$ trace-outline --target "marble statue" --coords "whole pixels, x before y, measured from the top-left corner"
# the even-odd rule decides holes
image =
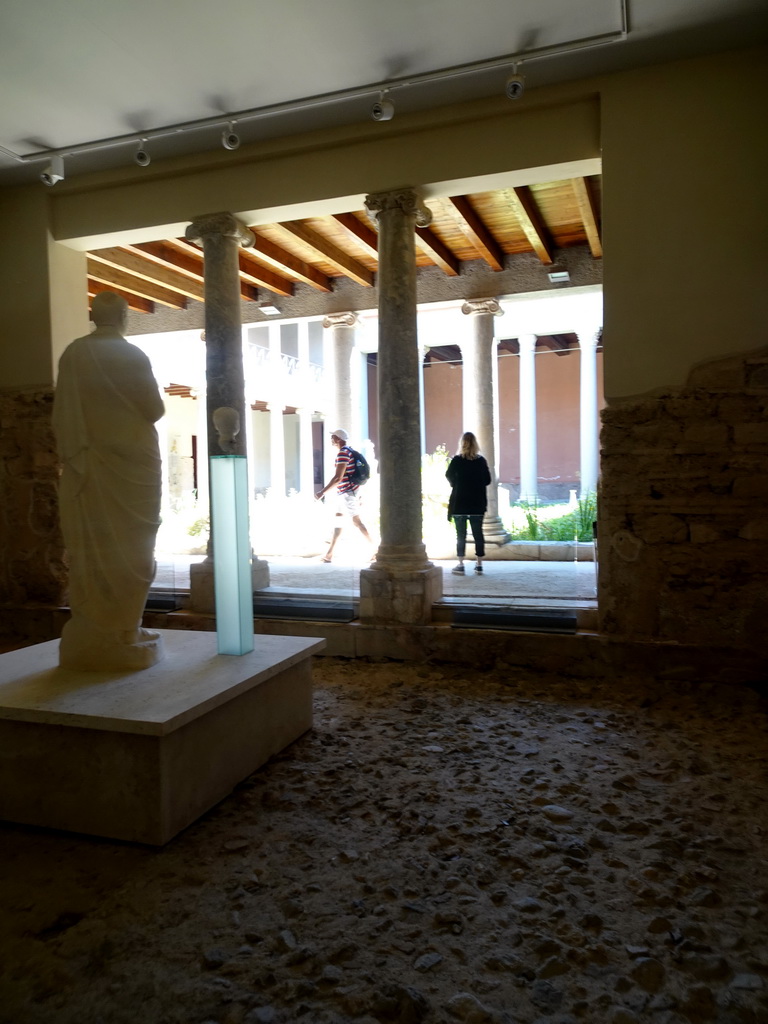
[[[164,415],[164,405],[147,356],[123,337],[127,314],[127,301],[113,292],[102,292],[92,300],[93,333],[70,343],[60,359],[53,411],[53,426],[62,467],[59,495],[60,519],[70,567],[69,590],[71,618],[62,631],[59,660],[62,667],[80,670],[139,670],[153,665],[163,657],[161,636],[140,626],[144,607],[155,570],[154,549],[159,520],[161,489],[161,463],[155,422]]]

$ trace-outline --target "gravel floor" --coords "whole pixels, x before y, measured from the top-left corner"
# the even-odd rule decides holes
[[[767,703],[747,689],[588,684],[561,679],[514,677],[502,666],[484,675],[450,667],[316,660],[315,729],[246,781],[215,809],[162,850],[7,825],[0,826],[0,1021],[4,1024],[258,1024],[365,1022],[503,1024],[698,1024],[764,1024],[768,1020]]]

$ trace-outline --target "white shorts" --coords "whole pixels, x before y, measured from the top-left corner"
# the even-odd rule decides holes
[[[333,505],[333,510],[336,515],[347,515],[351,517],[359,515],[360,511],[360,501],[357,490],[351,490],[343,493],[336,493]]]

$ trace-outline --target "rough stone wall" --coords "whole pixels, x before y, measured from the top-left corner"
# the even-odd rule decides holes
[[[27,606],[31,604],[59,604],[63,602],[67,575],[58,516],[58,464],[51,424],[53,388],[0,392],[0,606]]]
[[[600,628],[603,633],[631,640],[651,640],[748,651],[765,656],[768,602],[768,348],[749,356],[724,360],[696,368],[683,388],[643,397],[604,410],[598,535]]]

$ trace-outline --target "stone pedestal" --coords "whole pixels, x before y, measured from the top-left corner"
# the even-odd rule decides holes
[[[209,556],[204,562],[190,564],[190,610],[201,614],[215,614],[214,562]],[[252,588],[254,592],[269,587],[270,583],[269,563],[265,560],[252,557]]]
[[[382,566],[362,570],[360,574],[360,591],[359,614],[360,621],[365,624],[376,624],[393,623],[408,625],[428,625],[432,619],[432,605],[442,598],[442,568],[430,564],[427,568],[410,570],[402,569],[395,570]]]
[[[136,673],[76,672],[58,667],[58,640],[0,655],[0,819],[162,846],[228,794],[234,786],[312,726],[311,655],[325,647],[324,639],[256,636],[256,650],[239,657],[216,654],[216,634],[208,632],[162,630],[167,656],[164,662]]]

